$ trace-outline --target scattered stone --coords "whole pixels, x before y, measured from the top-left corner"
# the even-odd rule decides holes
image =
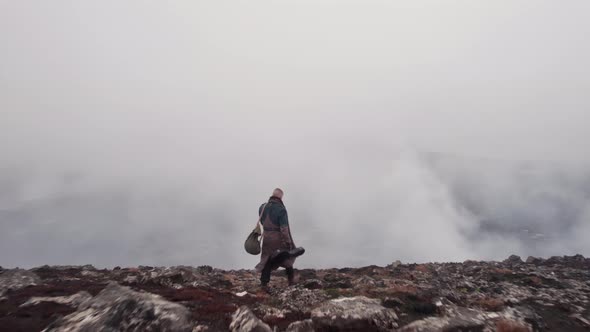
[[[82,304],[91,299],[92,297],[88,292],[82,291],[71,296],[49,297],[34,297],[30,299],[26,302],[21,305],[21,307],[31,306],[36,305],[43,302],[49,302],[66,305],[78,308]]]
[[[206,265],[201,266],[197,267],[197,273],[204,274],[208,274],[213,272],[213,267]]]
[[[99,277],[100,275],[100,273],[92,270],[82,270],[80,274],[85,277]]]
[[[478,311],[462,308],[455,307],[447,312],[443,317],[431,317],[421,320],[416,321],[399,329],[400,332],[427,332],[450,331],[472,331],[477,332],[482,331],[485,326],[483,318]]]
[[[296,287],[291,287],[284,290],[278,294],[278,299],[283,305],[287,309],[297,312],[309,312],[311,307],[312,308],[322,303],[328,299],[328,297],[323,291],[319,290],[313,290],[304,288]]]
[[[111,283],[95,297],[82,303],[75,312],[51,324],[44,332],[96,331],[100,332],[123,331],[166,331],[191,332],[194,324],[190,320],[190,312],[184,306],[167,301],[157,295],[143,292],[136,292],[127,287],[120,286],[115,283]]]
[[[382,305],[387,308],[397,308],[402,306],[406,304],[400,299],[395,297],[387,297],[382,301]]]
[[[25,287],[30,286],[41,284],[41,279],[34,273],[30,271],[16,268],[18,269],[14,269],[4,270],[0,271],[0,295],[9,290],[17,290]]]
[[[343,321],[361,326],[358,330],[372,331],[391,330],[397,324],[407,331],[473,330],[494,331],[514,326],[520,331],[582,331],[590,329],[587,323],[590,319],[590,260],[581,255],[552,257],[548,262],[540,258],[528,258],[525,265],[513,257],[504,262],[469,261],[462,263],[399,264],[396,268],[375,266],[320,270],[299,270],[300,284],[288,287],[286,278],[280,272],[274,275],[268,293],[259,289],[259,274],[252,270],[225,271],[208,267],[193,267],[187,266],[126,268],[114,270],[97,270],[90,266],[45,266],[29,270],[0,270],[0,283],[5,295],[0,294],[0,330],[59,331],[83,329],[101,332],[100,324],[113,324],[112,331],[171,330],[171,321],[182,322],[180,331],[227,331],[237,309],[245,305],[263,322],[262,329],[266,326],[276,331],[339,331]],[[96,303],[111,286],[104,287],[113,281],[131,285],[134,290],[120,286],[115,297]],[[338,301],[352,301],[355,297],[367,299],[371,304],[344,305]],[[319,317],[317,313],[327,309],[336,314]],[[388,313],[395,313],[398,319],[388,319]],[[159,302],[172,306],[169,310]],[[384,322],[393,322],[387,329]]]
[[[123,280],[123,282],[129,284],[133,284],[138,282],[138,277],[134,275],[127,275]]]
[[[532,264],[537,265],[543,263],[545,261],[544,259],[531,256],[529,256],[526,261],[527,264]]]
[[[575,314],[571,316],[580,322],[585,326],[590,328],[590,321],[587,319],[583,317],[579,314]]]
[[[331,273],[324,276],[324,279],[326,282],[325,288],[335,288],[346,289],[353,288],[353,285],[351,279],[345,275],[344,275],[340,273],[336,274],[337,273]]]
[[[248,307],[242,306],[234,313],[232,317],[232,321],[229,328],[233,332],[272,332],[271,328],[265,323],[256,317]]]
[[[511,255],[510,257],[503,261],[503,263],[511,265],[516,265],[524,263],[521,258],[520,256],[515,255]]]
[[[377,283],[375,279],[371,277],[367,276],[361,276],[360,278],[354,279],[352,283],[354,288],[372,287],[376,287]]]
[[[321,280],[317,279],[307,279],[303,284],[304,287],[308,289],[321,289],[323,286],[323,284]]]
[[[290,324],[287,329],[286,332],[313,332],[315,331],[312,319],[308,319],[303,321],[298,321]]]
[[[499,320],[496,324],[496,331],[499,332],[532,332],[532,331],[529,327],[522,324],[518,322],[507,320]]]
[[[398,317],[392,309],[385,308],[381,305],[379,300],[369,298],[362,296],[348,298],[342,298],[331,300],[323,304],[311,312],[311,319],[318,330],[332,330],[336,331],[341,330],[376,331],[386,331],[398,327],[397,321]]]
[[[402,262],[399,260],[397,260],[391,264],[390,267],[392,268],[396,268],[402,265]]]

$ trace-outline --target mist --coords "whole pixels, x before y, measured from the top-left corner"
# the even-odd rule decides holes
[[[299,267],[383,265],[399,260],[410,262],[501,259],[511,254],[544,256],[580,253],[590,256],[590,170],[588,109],[590,105],[590,57],[588,3],[540,1],[478,3],[429,1],[407,4],[378,1],[189,2],[105,1],[98,3],[18,1],[0,4],[0,265],[28,267],[49,264],[93,264],[97,266],[176,265],[210,265],[223,268],[252,268],[258,260],[243,251],[243,241],[256,223],[258,207],[277,186],[283,188],[295,243],[308,251],[297,262]]]

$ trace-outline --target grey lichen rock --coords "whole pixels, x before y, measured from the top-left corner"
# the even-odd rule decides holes
[[[498,322],[512,322],[521,327],[516,331],[523,331],[521,330],[531,331],[530,326],[524,321],[535,321],[537,318],[530,315],[524,311],[520,311],[513,308],[509,308],[501,312],[488,312],[480,310],[454,306],[445,306],[442,315],[437,317],[430,317],[410,323],[397,331],[402,332],[428,332],[451,331],[479,332],[484,331],[495,331]]]
[[[379,300],[369,298],[362,296],[356,297],[334,299],[323,304],[311,312],[311,318],[317,330],[347,330],[370,331],[387,331],[398,327],[397,323],[398,317],[392,309],[385,308],[381,305]]]
[[[100,332],[125,331],[158,331],[191,332],[193,327],[188,309],[181,305],[167,301],[157,295],[141,292],[136,292],[127,287],[121,286],[115,283],[111,283],[95,297],[82,303],[77,311],[57,321],[43,331],[50,332],[95,331]]]
[[[320,290],[315,290],[298,287],[289,287],[281,292],[277,297],[280,302],[284,304],[282,305],[287,309],[298,312],[304,312],[309,311],[309,308],[312,308],[328,300],[328,296],[324,292]]]
[[[402,262],[399,260],[394,261],[392,264],[389,265],[390,268],[396,268],[402,265]]]
[[[92,297],[88,292],[83,291],[69,296],[51,297],[34,297],[30,299],[19,307],[24,307],[37,305],[43,302],[49,302],[53,303],[66,305],[77,308],[78,307],[87,301],[89,301]]]
[[[512,255],[507,258],[507,259],[502,262],[509,265],[515,265],[522,264],[524,263],[521,258],[521,257],[516,255]]]
[[[543,263],[545,260],[541,258],[530,256],[529,256],[526,261],[527,264],[532,264],[537,265]]]
[[[306,319],[308,320],[298,321],[290,324],[287,329],[286,332],[315,332],[313,321],[310,319]]]
[[[10,269],[6,270],[0,270],[0,295],[1,295],[8,290],[17,290],[29,286],[41,284],[41,279],[34,273],[30,271],[22,269]]]
[[[321,289],[323,288],[323,284],[321,280],[317,279],[307,279],[303,284],[304,287],[308,289]]]
[[[461,308],[456,308],[459,310],[452,310],[452,313],[448,313],[441,317],[431,317],[410,323],[397,331],[402,332],[428,332],[451,331],[479,332],[484,330],[485,325],[484,318],[477,311],[473,311]]]
[[[461,331],[478,332],[483,331],[484,327],[483,321],[475,320],[463,320],[458,318],[442,317],[430,317],[425,319],[414,322],[398,330],[400,332],[428,332],[451,331]]]
[[[266,324],[256,317],[252,311],[246,306],[242,306],[234,313],[232,317],[232,321],[230,325],[230,330],[233,332],[272,332],[271,328]]]

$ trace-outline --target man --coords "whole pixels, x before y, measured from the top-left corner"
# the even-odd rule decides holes
[[[260,221],[263,227],[263,231],[261,257],[260,263],[256,266],[256,270],[261,273],[261,286],[267,287],[271,277],[271,271],[282,267],[286,269],[289,285],[295,284],[293,265],[296,257],[301,255],[305,252],[303,248],[296,248],[292,238],[289,226],[287,211],[282,200],[284,194],[282,190],[278,188],[274,190],[268,202],[260,206],[259,211]]]

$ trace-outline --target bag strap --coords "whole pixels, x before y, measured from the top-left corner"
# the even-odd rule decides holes
[[[261,212],[258,220],[256,224],[256,226],[254,230],[257,234],[262,234],[261,228],[260,226],[262,218],[262,217],[264,214],[265,210],[268,205],[268,201],[267,203],[265,203]]]

